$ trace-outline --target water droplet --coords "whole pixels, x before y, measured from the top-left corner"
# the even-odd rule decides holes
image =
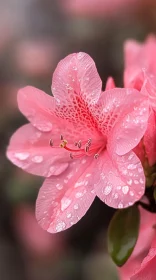
[[[79,208],[78,204],[75,204],[74,207],[75,211],[76,210]]]
[[[52,128],[52,124],[49,122],[44,122],[46,123],[41,123],[36,125],[37,128],[42,131],[46,132],[51,131]]]
[[[132,191],[130,191],[130,195],[133,196],[134,196],[134,192]]]
[[[122,192],[125,194],[127,194],[129,190],[129,187],[127,185],[122,187]]]
[[[110,194],[110,193],[112,189],[112,187],[110,186],[106,186],[103,191],[104,194],[106,195]]]
[[[41,163],[43,161],[43,157],[41,156],[34,156],[32,159],[33,162],[36,163]]]
[[[56,187],[58,190],[62,190],[63,189],[63,185],[62,185],[58,183],[57,185],[56,183]]]
[[[142,185],[144,182],[144,181],[141,177],[140,180],[139,180]]]
[[[136,165],[132,164],[129,164],[128,167],[129,170],[133,170],[136,169]]]
[[[127,184],[132,185],[132,179],[131,179],[127,181]]]
[[[40,138],[42,134],[41,132],[36,132],[37,139],[38,138]]]
[[[85,192],[77,192],[75,195],[76,198],[80,198],[83,197],[84,193]]]
[[[134,180],[135,185],[136,184],[139,184],[139,181],[138,180]]]
[[[66,228],[66,224],[63,222],[59,222],[56,226],[56,232],[59,232],[65,229]]]
[[[119,203],[118,206],[118,208],[121,208],[119,209],[123,208],[123,204],[121,203]]]
[[[67,218],[71,218],[72,214],[71,213],[67,213]]]
[[[63,211],[68,208],[71,203],[71,200],[68,198],[64,197],[63,199],[62,197],[61,204],[61,210]]]
[[[15,157],[20,160],[24,160],[28,159],[29,155],[30,154],[25,152],[21,153],[23,152],[19,153],[18,152],[14,154]]]

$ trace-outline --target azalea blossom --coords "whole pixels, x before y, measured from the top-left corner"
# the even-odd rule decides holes
[[[53,97],[46,94],[40,90],[29,86],[20,90],[18,94],[18,105],[21,112],[26,116],[30,123],[18,129],[12,137],[7,152],[7,156],[14,164],[31,173],[42,176],[48,177],[44,182],[39,192],[36,208],[36,214],[39,224],[46,230],[50,232],[58,232],[68,228],[77,222],[86,212],[92,203],[96,195],[109,206],[116,208],[120,208],[127,207],[135,203],[144,194],[145,188],[145,178],[143,169],[139,159],[132,150],[139,142],[146,130],[149,113],[149,105],[147,97],[139,94],[138,90],[125,88],[115,88],[102,92],[102,83],[96,69],[95,64],[89,55],[82,53],[78,53],[69,55],[59,63],[53,75],[52,84],[52,89]],[[109,82],[107,88],[113,88],[113,82]]]
[[[140,43],[134,40],[128,40],[125,42],[124,49],[124,59],[125,63],[124,80],[124,85],[127,87],[131,87],[136,88],[140,91],[142,87],[145,79],[145,74],[149,73],[148,74],[148,78],[150,73],[150,75],[152,75],[156,76],[156,59],[155,55],[156,49],[156,37],[152,35],[148,36],[144,43]],[[147,71],[144,73],[143,69]]]
[[[147,279],[154,280],[156,271],[155,267],[156,255],[156,231],[155,227],[156,223],[156,215],[155,213],[151,213],[147,211],[140,207],[140,211],[141,217],[140,226],[139,237],[134,250],[131,256],[124,266],[118,269],[120,277],[121,280],[145,280]]]
[[[124,81],[124,85],[130,87],[134,88],[139,90],[141,94],[148,96],[150,107],[150,111],[147,129],[144,136],[142,140],[136,148],[135,151],[141,160],[143,164],[147,166],[146,161],[148,160],[149,167],[156,163],[156,62],[155,58],[156,46],[156,40],[155,36],[150,35],[145,42],[146,43],[141,44],[133,40],[128,40],[125,44],[125,64]]]

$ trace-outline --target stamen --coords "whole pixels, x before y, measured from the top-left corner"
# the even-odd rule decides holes
[[[63,140],[61,144],[60,145],[61,148],[65,148],[68,142],[66,141],[68,140]]]
[[[78,148],[81,148],[82,144],[80,139],[77,144]]]
[[[89,150],[89,146],[87,144],[85,147],[85,151],[87,154]]]
[[[53,145],[53,140],[51,138],[49,141],[50,146],[52,147]]]
[[[60,140],[64,140],[63,135],[60,135]]]
[[[70,158],[73,159],[74,158],[72,153],[70,153]]]
[[[89,141],[87,143],[90,148],[91,145],[91,140],[92,142],[91,138],[87,140]]]
[[[93,156],[95,157],[93,158],[98,159],[99,155],[98,153]]]

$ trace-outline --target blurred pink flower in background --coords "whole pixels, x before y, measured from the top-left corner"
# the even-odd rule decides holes
[[[125,87],[130,87],[140,90],[141,94],[146,95],[149,99],[150,109],[150,113],[149,117],[147,130],[141,142],[136,148],[135,151],[136,153],[142,161],[143,165],[148,158],[148,164],[151,166],[155,164],[156,160],[156,55],[155,57],[156,49],[156,37],[151,35],[150,35],[144,43],[139,43],[133,40],[130,40],[125,43],[125,62],[124,83]]]
[[[133,87],[139,89],[137,90],[141,90],[142,87],[145,79],[145,74],[143,70],[147,70],[146,71],[147,74],[151,74],[156,76],[156,55],[155,57],[156,49],[156,37],[152,35],[149,35],[144,43],[140,43],[134,40],[127,40],[124,47],[124,54],[125,52],[124,58],[125,64],[124,79],[124,83],[125,87]]]
[[[51,255],[55,258],[60,252],[64,250],[64,243],[63,236],[57,235],[51,235],[42,229],[38,224],[36,220],[34,212],[34,208],[30,206],[25,204],[21,204],[16,207],[14,214],[13,222],[15,230],[17,236],[19,241],[28,254],[35,256],[44,258],[46,256]]]
[[[156,214],[151,213],[147,211],[140,207],[141,220],[140,225],[139,237],[137,243],[133,252],[131,256],[124,266],[119,269],[119,273],[120,277],[121,280],[146,280],[148,279],[153,280],[155,279],[155,275],[156,269],[153,264],[156,260],[156,244],[155,246],[156,238],[156,227],[155,229],[156,221]]]
[[[128,1],[122,0],[114,0],[113,3],[109,0],[85,0],[87,1],[79,0],[74,1],[72,0],[60,0],[60,2],[64,11],[68,14],[74,16],[87,16],[91,17],[98,16],[105,16],[106,18],[112,16],[120,15],[124,16],[126,14],[124,14],[128,9],[128,12],[135,11],[140,4],[140,0],[126,0]]]
[[[29,87],[20,90],[18,96],[18,104],[21,111],[28,119],[31,123],[20,128],[12,137],[7,152],[8,158],[15,164],[31,173],[48,177],[40,190],[37,202],[37,218],[42,227],[50,232],[57,232],[65,229],[76,223],[87,211],[94,199],[96,195],[109,206],[116,208],[121,208],[129,206],[136,202],[144,194],[145,186],[145,179],[143,169],[140,161],[132,150],[139,142],[143,135],[146,129],[149,111],[148,112],[149,105],[146,97],[139,95],[137,90],[115,88],[101,93],[102,83],[96,69],[95,64],[91,57],[84,53],[73,54],[68,56],[59,63],[53,75],[52,88],[54,98],[35,88]],[[113,80],[110,81],[110,87],[114,86]]]
[[[15,46],[14,59],[14,61],[15,65],[20,72],[21,70],[23,74],[30,76],[45,76],[52,71],[54,63],[58,60],[57,59],[59,52],[59,48],[56,43],[51,40],[43,40],[43,38],[39,39],[37,39],[21,41]]]

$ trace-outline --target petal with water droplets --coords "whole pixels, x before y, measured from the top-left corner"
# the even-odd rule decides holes
[[[77,222],[83,217],[95,198],[95,195],[93,190],[92,177],[91,173],[92,171],[91,159],[87,159],[86,164],[81,164],[82,158],[81,160],[73,161],[70,165],[68,169],[61,175],[56,177],[52,177],[48,179],[46,179],[41,188],[38,197],[36,207],[36,213],[37,219],[39,223],[43,228],[49,232],[53,233],[61,231],[66,229],[70,227]]]
[[[52,130],[53,124],[52,122],[54,117],[55,101],[53,97],[36,88],[29,86],[26,87],[21,89],[20,89],[18,93],[18,105],[20,110],[32,124],[34,126],[38,129],[44,132],[48,132]]]
[[[11,138],[9,146],[7,150],[7,156],[10,160],[12,162],[19,167],[33,174],[48,177],[52,175],[57,175],[61,173],[68,167],[68,163],[70,160],[68,152],[63,149],[59,148],[51,148],[49,144],[49,140],[51,137],[51,132],[43,133],[35,128],[30,124],[28,124],[23,126],[16,131]],[[53,139],[57,141],[56,134]]]
[[[96,175],[94,179],[95,184],[94,188],[96,193],[98,197],[108,205],[114,208],[124,208],[132,205],[141,198],[144,193],[145,189],[145,179],[142,166],[140,161],[134,153],[130,152],[124,156],[120,156],[116,155],[112,158],[106,150],[99,158],[97,162],[96,169]]]

